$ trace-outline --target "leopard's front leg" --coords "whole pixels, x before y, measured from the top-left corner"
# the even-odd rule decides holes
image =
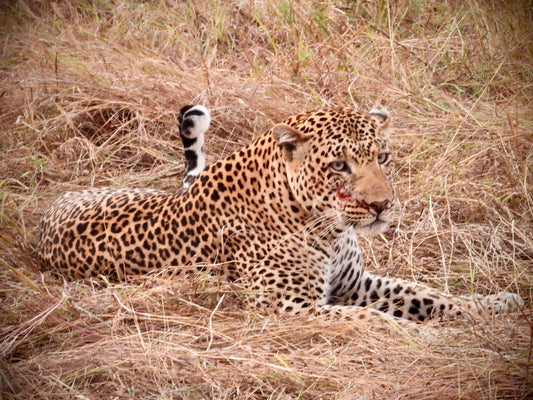
[[[330,291],[328,299],[328,304],[346,305],[375,308],[385,313],[396,317],[419,321],[441,315],[460,315],[464,312],[473,313],[485,313],[494,314],[517,311],[524,301],[517,295],[506,292],[488,296],[478,296],[474,299],[470,296],[451,296],[420,284],[396,278],[387,278],[374,275],[364,270],[357,281],[347,286],[354,289],[346,291]]]
[[[523,300],[517,295],[506,292],[488,296],[454,296],[445,294],[423,285],[401,279],[378,276],[364,270],[361,252],[355,234],[348,232],[335,243],[332,250],[332,261],[326,293],[325,304],[343,306],[371,307],[392,316],[417,321],[422,321],[440,315],[459,315],[464,312],[471,313],[483,313],[496,314],[516,311],[523,304]]]
[[[431,289],[400,279],[386,278],[374,275],[366,271],[362,271],[355,281],[346,287],[352,290],[332,290],[328,297],[328,303],[333,304],[375,308],[384,313],[400,318],[421,321],[444,312],[450,312],[458,306],[455,301]]]

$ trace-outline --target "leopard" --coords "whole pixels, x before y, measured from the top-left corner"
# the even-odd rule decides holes
[[[287,315],[313,315],[335,318],[400,321],[416,324],[437,317],[467,315],[474,313],[498,314],[518,311],[524,302],[518,294],[505,292],[489,295],[451,295],[417,282],[376,274],[365,269],[364,257],[357,237],[385,232],[393,220],[398,199],[393,186],[394,166],[389,112],[379,107],[366,112],[345,106],[319,109],[290,116],[236,152],[205,167],[186,191],[176,192],[136,188],[128,189],[100,188],[64,193],[48,208],[40,222],[36,253],[42,268],[76,279],[108,278],[120,280],[173,268],[175,278],[185,266],[197,266],[245,288],[241,292],[250,310]]]

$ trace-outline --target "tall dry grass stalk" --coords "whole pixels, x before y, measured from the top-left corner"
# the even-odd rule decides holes
[[[532,1],[350,1],[156,0],[152,1],[20,0],[0,4],[0,366],[0,398],[5,399],[186,399],[228,398],[249,399],[524,399],[533,397],[531,364],[532,342],[533,233]],[[369,269],[418,281],[452,293],[493,293],[504,290],[520,293],[528,305],[519,315],[501,316],[474,323],[466,321],[433,322],[414,332],[382,333],[362,323],[333,323],[258,315],[243,308],[240,289],[193,271],[185,282],[151,275],[129,283],[71,282],[40,274],[33,255],[36,227],[43,209],[61,192],[95,186],[153,187],[172,190],[180,186],[183,162],[175,118],[181,105],[204,102],[213,112],[214,121],[206,143],[210,161],[224,157],[290,114],[323,106],[348,105],[365,109],[384,104],[394,117],[399,197],[398,222],[386,235],[363,240]]]

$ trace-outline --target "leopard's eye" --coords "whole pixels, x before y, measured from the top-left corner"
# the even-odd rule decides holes
[[[349,171],[349,168],[347,163],[343,161],[334,161],[330,163],[331,168],[336,171],[341,172],[345,171]]]
[[[384,164],[388,161],[390,156],[389,153],[381,153],[377,155],[377,160],[379,164]]]

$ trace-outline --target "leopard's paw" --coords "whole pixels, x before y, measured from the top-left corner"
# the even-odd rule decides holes
[[[518,311],[524,304],[524,300],[518,295],[513,293],[507,292],[501,292],[497,294],[485,296],[479,300],[480,304],[485,311],[491,314],[497,314],[510,313]]]

